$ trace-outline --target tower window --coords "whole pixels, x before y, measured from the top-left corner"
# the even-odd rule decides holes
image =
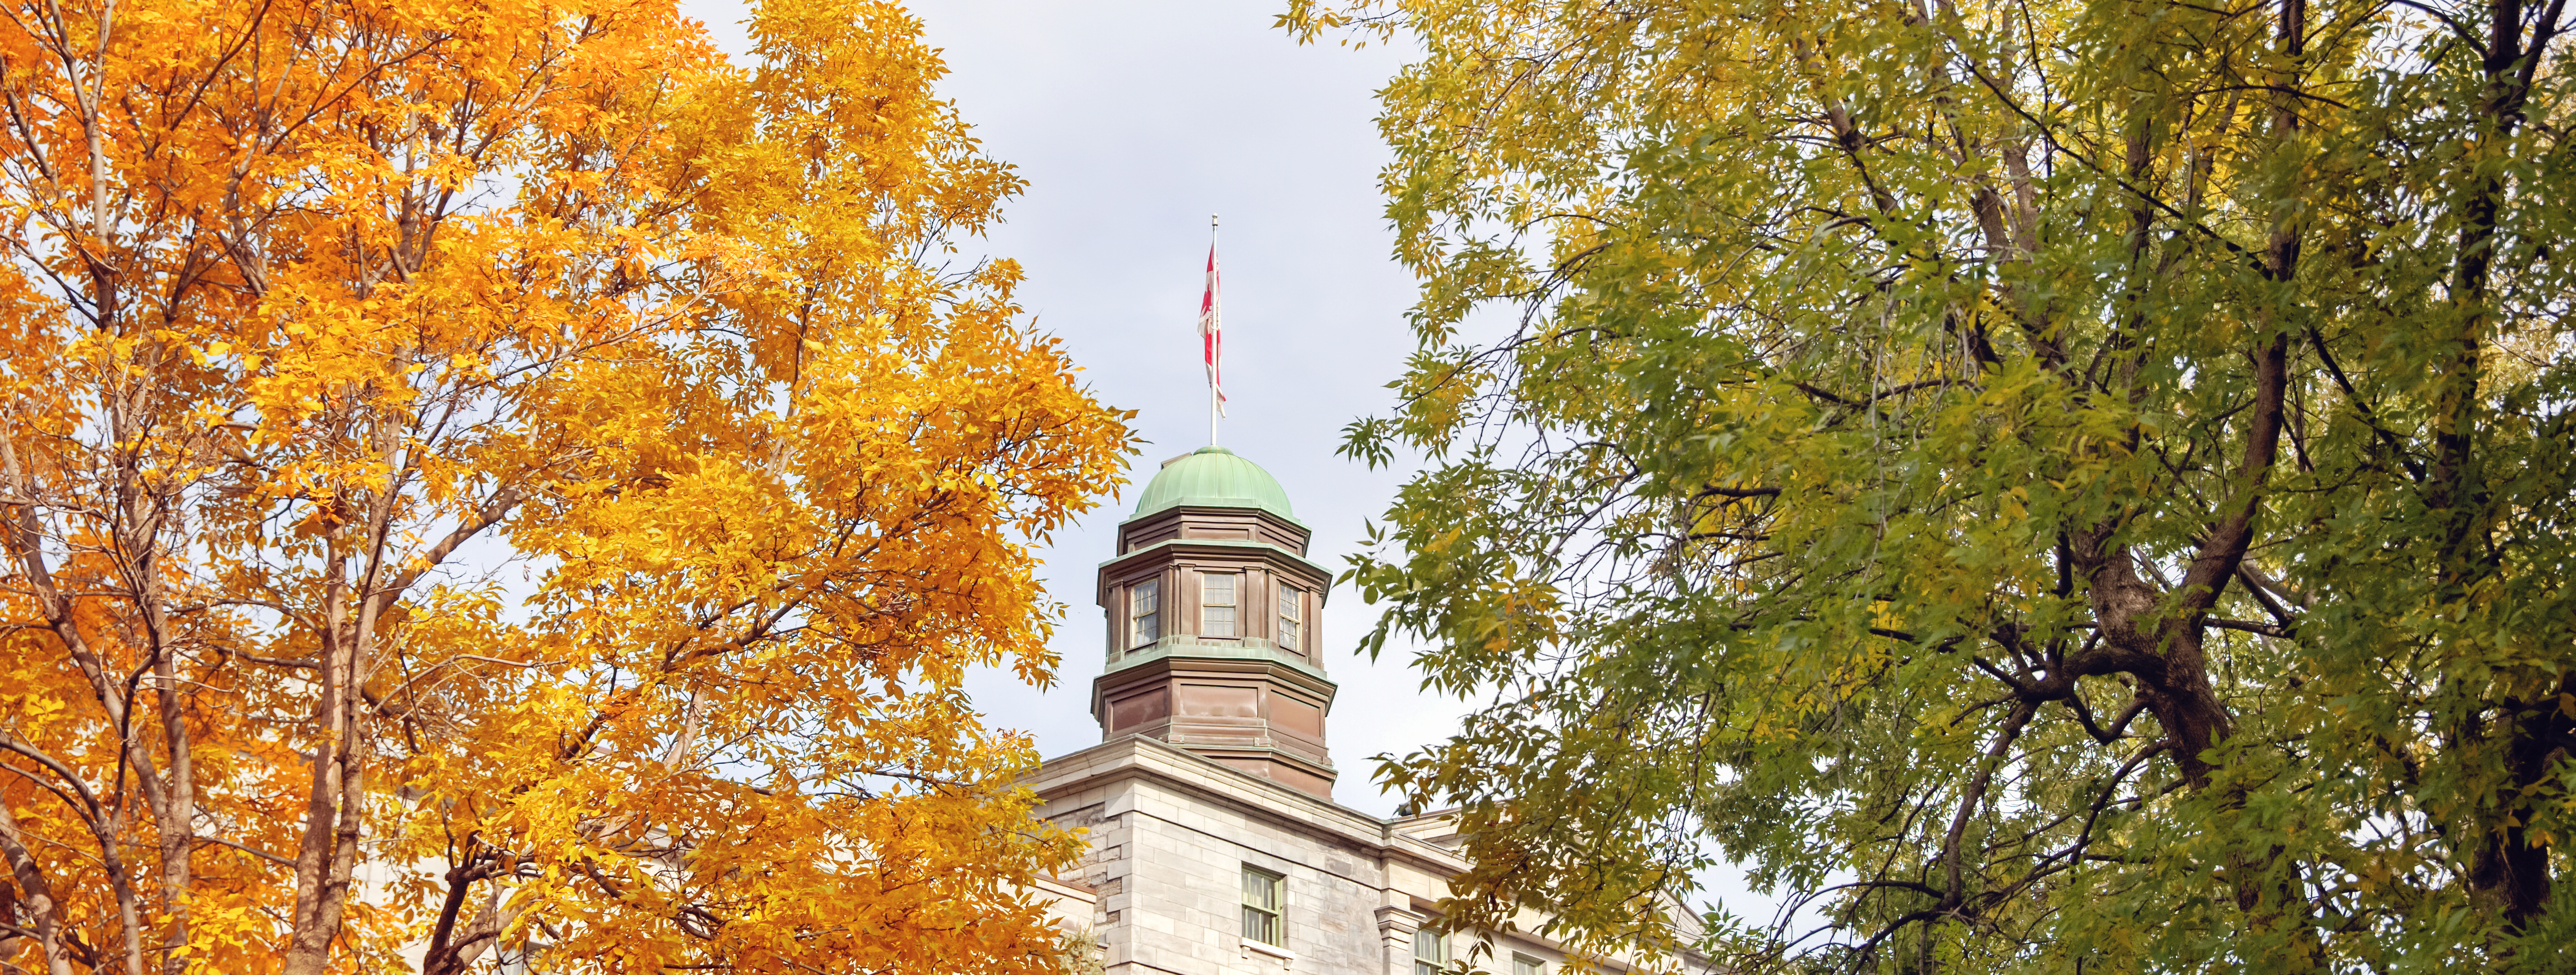
[[[1281,916],[1283,876],[1253,867],[1245,866],[1242,872],[1243,903],[1242,908],[1242,938],[1276,946],[1282,944]]]
[[[1414,975],[1437,975],[1445,969],[1449,961],[1448,945],[1445,936],[1429,927],[1416,928],[1414,938]]]
[[[1129,647],[1137,647],[1153,643],[1160,638],[1158,580],[1149,579],[1136,583],[1130,590],[1130,606]]]
[[[1237,610],[1238,575],[1225,573],[1208,573],[1202,575],[1202,618],[1201,637],[1239,637]]]
[[[1292,586],[1281,584],[1278,588],[1278,616],[1277,641],[1280,648],[1302,652],[1302,591]]]

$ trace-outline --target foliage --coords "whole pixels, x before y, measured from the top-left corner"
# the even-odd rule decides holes
[[[30,972],[491,970],[505,953],[555,971],[1053,971],[1057,939],[1023,888],[1079,842],[1034,820],[1013,776],[1034,758],[1026,738],[986,731],[959,687],[965,667],[999,663],[1048,681],[1050,620],[1028,548],[1115,484],[1130,442],[1124,418],[1078,387],[1057,343],[1019,324],[1010,262],[944,270],[950,236],[977,233],[1019,184],[930,89],[943,70],[909,15],[884,0],[775,0],[749,21],[758,64],[733,66],[667,1],[495,3],[137,0],[123,3],[9,3],[0,30],[0,190],[9,260],[0,269],[0,839],[0,968]]]
[[[1430,686],[1493,700],[1452,740],[1382,767],[1422,803],[1459,805],[1475,864],[1448,905],[1452,927],[1501,926],[1519,905],[1556,911],[1558,936],[1605,945],[1659,944],[1677,930],[1659,907],[1727,860],[1790,899],[1776,925],[1729,922],[1707,947],[1735,970],[2060,971],[2567,969],[2575,963],[2576,608],[2569,591],[2576,427],[2568,250],[2576,189],[2562,1],[1800,0],[1298,0],[1282,23],[1308,39],[1337,32],[1421,52],[1382,94],[1398,252],[1423,279],[1400,411],[1353,425],[1347,450],[1378,463],[1409,447],[1431,453],[1352,576],[1387,612],[1367,647],[1416,632]]]
[[[1065,931],[1060,934],[1057,945],[1059,970],[1066,975],[1105,975],[1105,940],[1092,929],[1085,928],[1077,931]]]

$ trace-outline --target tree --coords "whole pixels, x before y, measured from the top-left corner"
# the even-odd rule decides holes
[[[1376,463],[1413,448],[1429,455],[1352,576],[1386,614],[1366,648],[1418,633],[1429,686],[1490,700],[1453,739],[1381,768],[1422,803],[1457,805],[1475,867],[1447,905],[1451,926],[1500,926],[1517,906],[1544,906],[1566,939],[1630,946],[1676,936],[1659,903],[1728,859],[1790,899],[1777,925],[1723,921],[1714,949],[1749,970],[2050,971],[2561,969],[2576,962],[2576,895],[2564,881],[2576,832],[2576,604],[2571,604],[2570,223],[2576,216],[2564,2],[1583,0],[1295,3],[1282,21],[1301,36],[1401,40],[1422,53],[1382,94],[1397,252],[1423,279],[1399,410],[1354,424],[1346,450]]]
[[[1058,939],[1020,890],[1079,842],[1034,820],[1013,776],[1034,759],[1027,738],[985,730],[959,686],[966,667],[998,663],[1045,682],[1051,619],[1027,547],[1114,486],[1131,440],[1123,419],[1079,388],[1058,344],[1019,323],[1010,262],[946,269],[948,240],[980,231],[1019,184],[930,88],[943,69],[901,7],[878,0],[777,0],[749,21],[758,64],[731,65],[667,2],[525,4],[144,1],[9,4],[0,31],[0,198],[9,216],[0,281],[0,847],[0,968],[28,972],[387,971],[405,949],[442,974],[535,952],[559,971],[1052,971]]]

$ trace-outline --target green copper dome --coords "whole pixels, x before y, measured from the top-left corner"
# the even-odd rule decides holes
[[[1146,486],[1131,519],[1179,506],[1258,508],[1295,523],[1288,497],[1277,481],[1259,466],[1221,447],[1209,446],[1167,462]]]

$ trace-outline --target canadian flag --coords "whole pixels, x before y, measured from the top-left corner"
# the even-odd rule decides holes
[[[1197,326],[1203,338],[1205,362],[1208,380],[1214,395],[1219,416],[1224,415],[1225,396],[1221,383],[1222,334],[1219,271],[1215,245],[1212,243],[1206,266],[1205,288]]]

